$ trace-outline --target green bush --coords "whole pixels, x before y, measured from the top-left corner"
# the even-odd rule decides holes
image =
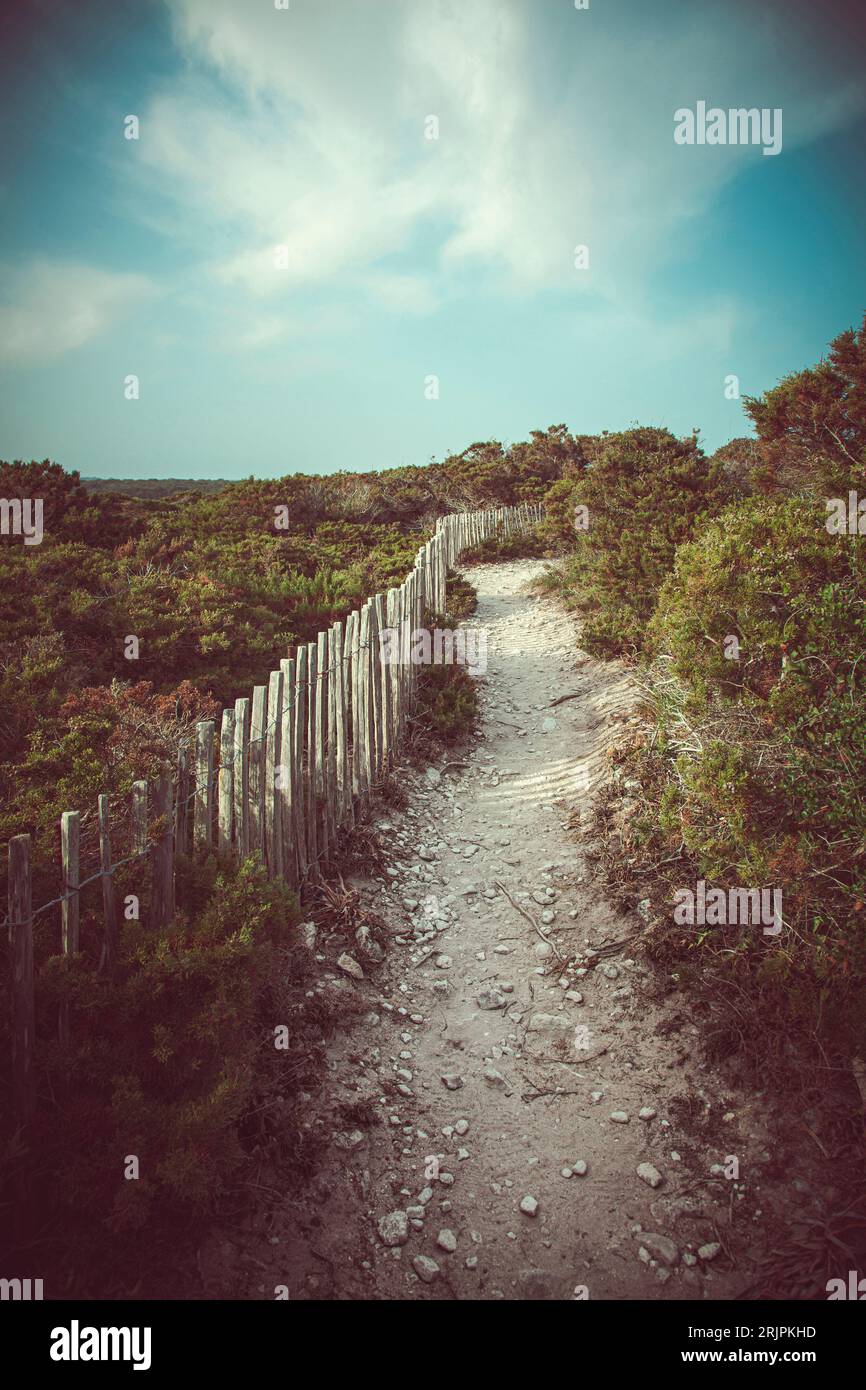
[[[213,857],[180,866],[179,885],[188,887],[191,911],[179,911],[172,927],[158,932],[137,921],[123,921],[118,962],[112,972],[96,970],[88,957],[48,957],[36,974],[37,1056],[40,1098],[29,1147],[36,1164],[31,1177],[45,1193],[47,1209],[75,1253],[68,1263],[95,1271],[106,1258],[105,1240],[130,1254],[129,1234],[148,1226],[151,1241],[179,1220],[185,1225],[214,1206],[248,1160],[242,1133],[244,1119],[273,1080],[281,1058],[274,1047],[273,1026],[286,1023],[290,1033],[289,1054],[311,1049],[304,1017],[304,953],[296,944],[297,903],[293,894],[251,859],[238,868]],[[69,1005],[70,1047],[57,1043],[57,1016],[62,1001]],[[298,1082],[291,1061],[281,1074],[287,1099]],[[123,1168],[132,1154],[140,1161],[140,1177],[127,1181]]]
[[[587,649],[609,654],[639,649],[661,585],[672,566],[676,545],[692,538],[706,521],[730,499],[732,490],[720,467],[710,464],[693,437],[682,441],[663,429],[638,428],[604,438],[592,465],[576,480],[568,495],[563,487],[556,499],[559,508],[568,507],[586,529],[575,529],[575,549],[562,570],[557,585],[584,617],[582,640]]]
[[[659,725],[654,758],[663,764],[643,780],[656,782],[651,795],[661,808],[656,827],[668,845],[683,841],[696,876],[718,884],[782,887],[786,933],[776,944],[743,939],[740,947],[758,958],[761,981],[771,976],[786,989],[811,978],[816,1013],[827,1012],[824,996],[849,999],[845,1027],[860,1028],[866,982],[866,668],[866,560],[857,538],[827,534],[824,508],[814,500],[751,498],[730,508],[678,552],[673,572],[662,587],[648,637],[656,662],[651,680]]]
[[[462,665],[434,665],[424,667],[419,684],[416,718],[425,732],[446,745],[452,745],[466,738],[476,728],[478,717],[478,699],[476,682]]]

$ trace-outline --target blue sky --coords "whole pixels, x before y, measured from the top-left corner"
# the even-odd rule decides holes
[[[0,181],[0,457],[51,458],[88,476],[235,478],[420,464],[490,437],[512,442],[556,422],[583,433],[654,422],[684,435],[697,425],[708,449],[749,431],[740,402],[725,398],[725,378],[736,373],[742,393],[758,393],[820,357],[830,339],[866,312],[863,36],[862,4],[720,0],[595,0],[582,12],[569,0],[291,0],[287,11],[266,0],[172,0],[168,3],[44,3],[14,6],[4,28]],[[677,146],[673,111],[697,104],[783,109],[783,151],[768,158],[758,146]],[[139,117],[140,139],[124,140],[124,117]],[[589,246],[589,269],[574,269],[575,245]],[[139,376],[139,400],[124,399],[126,375]],[[439,377],[439,399],[425,398],[427,376]],[[439,139],[424,138],[429,115],[439,118]],[[275,267],[274,247],[285,246],[286,267]]]

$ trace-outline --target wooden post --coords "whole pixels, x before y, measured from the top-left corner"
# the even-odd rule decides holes
[[[308,667],[307,647],[303,645],[296,649],[295,667],[296,671],[295,700],[293,715],[294,770],[293,814],[295,847],[298,863],[299,876],[301,883],[306,876],[308,867],[307,848],[305,783],[305,738],[307,721]]]
[[[147,847],[148,821],[148,784],[146,780],[140,780],[132,783],[131,806],[132,838],[132,854],[143,854]]]
[[[12,975],[12,1088],[15,1119],[19,1128],[24,1131],[32,1119],[36,1102],[34,1057],[35,1041],[35,1015],[34,1002],[32,892],[30,861],[30,835],[22,834],[10,838],[8,849],[8,920]]]
[[[229,854],[232,848],[234,824],[234,772],[235,750],[235,713],[233,709],[223,709],[222,716],[220,742],[220,763],[218,777],[218,844],[221,853]]]
[[[385,595],[385,622],[389,635],[387,652],[389,659],[389,688],[390,724],[392,745],[391,752],[393,757],[400,744],[399,713],[398,701],[399,697],[399,631],[397,617],[398,590],[390,588]]]
[[[268,691],[268,721],[265,747],[266,751],[264,799],[265,815],[265,847],[267,868],[270,878],[281,877],[283,872],[282,859],[282,824],[281,820],[282,798],[277,789],[278,769],[280,765],[283,706],[283,671],[270,672]]]
[[[176,797],[175,804],[175,854],[186,854],[188,847],[189,800],[189,780],[190,748],[189,743],[185,741],[178,748]]]
[[[293,887],[300,882],[295,836],[295,799],[297,782],[295,756],[295,733],[294,724],[296,701],[296,660],[285,658],[280,663],[283,680],[283,686],[280,749],[280,778],[277,792],[281,805],[282,847],[282,874]]]
[[[352,774],[352,794],[354,799],[360,799],[362,792],[360,707],[359,684],[360,658],[360,616],[358,611],[351,613],[347,621],[346,640],[347,650],[349,655],[348,680],[352,734],[351,764]]]
[[[266,752],[265,747],[265,731],[267,720],[267,686],[259,685],[253,689],[249,751],[249,830],[250,854],[264,860],[264,793]]]
[[[328,706],[328,731],[326,773],[326,800],[328,817],[329,839],[335,851],[337,832],[340,822],[337,792],[337,682],[336,631],[334,625],[327,632],[328,664],[327,698]]]
[[[76,812],[64,812],[61,817],[62,898],[61,909],[61,926],[62,954],[67,957],[78,953],[80,912],[78,887],[79,879],[80,815]],[[60,1003],[59,1016],[59,1040],[62,1046],[67,1047],[70,1039],[69,1010],[69,1001],[65,999]]]
[[[361,746],[361,793],[363,802],[368,803],[372,792],[375,739],[373,718],[371,660],[371,621],[370,604],[367,600],[361,610],[359,676],[359,703]]]
[[[196,723],[196,755],[193,839],[195,849],[207,848],[211,845],[213,838],[214,748],[215,721],[207,720]]]
[[[172,829],[173,809],[171,780],[167,774],[163,774],[155,781],[153,789],[153,812],[157,827],[155,831],[155,841],[151,849],[152,882],[151,897],[151,911],[153,924],[156,929],[166,928],[173,921],[175,909],[174,882],[174,845]]]
[[[318,632],[317,637],[316,729],[316,802],[320,819],[318,827],[319,839],[319,857],[325,863],[329,857],[329,831],[327,805],[327,785],[326,742],[328,722],[328,640],[326,632]]]
[[[235,706],[234,753],[235,761],[234,782],[233,786],[235,842],[239,859],[243,860],[250,853],[249,838],[249,746],[251,711],[251,700],[247,697],[236,699]]]
[[[380,663],[381,658],[380,649],[377,602],[375,596],[368,600],[370,619],[370,644],[369,657],[370,701],[372,713],[371,724],[372,737],[371,742],[371,755],[374,780],[378,778],[382,764],[382,683]]]
[[[336,739],[336,772],[337,822],[340,827],[352,820],[351,774],[349,760],[347,681],[346,676],[347,659],[344,650],[344,631],[342,622],[337,622],[334,627],[334,672],[332,681],[334,692]]]
[[[391,644],[388,637],[386,650],[383,651],[383,633],[387,626],[385,599],[381,592],[375,596],[375,604],[377,631],[376,656],[378,668],[380,699],[380,764],[382,775],[386,776],[389,770],[392,751],[392,694],[391,690],[392,666],[384,657]]]
[[[100,867],[102,875],[103,910],[105,923],[104,934],[104,964],[110,972],[116,962],[117,954],[118,922],[116,909],[111,857],[109,810],[109,797],[101,794],[98,798],[98,812]]]
[[[310,643],[306,645],[308,681],[307,690],[307,752],[306,775],[306,824],[309,879],[316,881],[320,877],[317,823],[317,758],[318,674],[317,643]]]

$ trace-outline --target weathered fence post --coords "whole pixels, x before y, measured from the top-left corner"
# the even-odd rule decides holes
[[[369,802],[373,781],[373,748],[374,744],[372,700],[370,618],[370,605],[367,601],[362,607],[361,612],[359,641],[358,686],[360,748],[360,770],[361,800],[365,805]]]
[[[77,954],[79,947],[79,933],[80,911],[78,887],[79,882],[80,814],[76,812],[64,812],[61,817],[62,898],[61,915],[62,952],[65,957]],[[70,1038],[68,1000],[62,1000],[59,1013],[59,1039],[62,1046],[68,1046]]]
[[[295,704],[293,714],[294,769],[295,784],[294,805],[294,825],[295,847],[298,863],[300,882],[305,879],[308,868],[306,810],[305,751],[305,738],[307,726],[308,666],[308,654],[306,645],[297,646],[295,661],[296,680],[295,687]]]
[[[359,691],[360,673],[360,614],[355,610],[348,618],[346,633],[346,644],[349,657],[348,678],[352,734],[351,762],[353,799],[359,802],[362,795],[361,740],[360,697]]]
[[[265,730],[267,719],[267,686],[257,684],[253,691],[249,752],[249,846],[251,855],[256,855],[264,862],[265,850],[264,796],[265,792]]]
[[[283,679],[283,697],[280,746],[280,776],[278,796],[281,803],[282,857],[283,875],[292,886],[299,884],[299,868],[296,848],[295,799],[297,791],[297,779],[295,753],[296,660],[285,658],[280,663]]]
[[[148,783],[145,779],[132,783],[131,796],[131,810],[132,854],[143,854],[147,846],[148,822]]]
[[[176,795],[175,802],[175,854],[186,854],[188,846],[189,798],[189,761],[190,747],[187,741],[180,743],[178,750]]]
[[[340,820],[337,797],[337,690],[336,633],[333,624],[327,634],[328,670],[327,696],[328,710],[328,734],[325,782],[326,786],[326,798],[329,832],[332,849],[336,850],[336,838]]]
[[[215,724],[213,720],[197,722],[196,729],[195,785],[193,839],[196,850],[211,845],[213,837],[214,746]]]
[[[318,827],[319,839],[319,856],[326,863],[329,858],[329,834],[327,804],[326,738],[327,732],[328,708],[327,634],[319,631],[316,644],[317,664],[317,676],[315,698],[316,715],[315,776],[316,804],[320,818]]]
[[[318,672],[317,643],[308,643],[306,648],[308,677],[307,708],[306,824],[309,877],[314,881],[320,877],[317,820],[317,756]]]
[[[235,707],[234,755],[235,763],[233,788],[234,802],[234,823],[236,847],[239,860],[245,859],[249,853],[249,768],[250,698],[244,697],[236,700]]]
[[[115,964],[117,953],[117,940],[118,928],[111,858],[109,808],[109,797],[101,794],[98,798],[98,812],[100,867],[102,875],[103,912],[105,921],[104,940],[104,962],[109,972]]]
[[[337,822],[340,827],[351,820],[352,805],[351,790],[351,773],[349,765],[349,748],[348,729],[349,709],[347,697],[346,667],[347,663],[344,647],[344,631],[342,622],[337,622],[334,627],[334,668],[333,681],[336,734],[336,776]]]
[[[227,708],[222,713],[220,740],[220,763],[218,777],[218,844],[221,853],[228,854],[232,850],[234,818],[235,711]]]
[[[283,671],[270,672],[268,691],[268,722],[266,742],[265,779],[265,838],[266,860],[269,876],[275,878],[282,876],[282,799],[277,786],[281,756],[282,719],[283,713]]]

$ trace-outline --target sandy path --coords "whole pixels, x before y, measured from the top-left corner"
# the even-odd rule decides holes
[[[326,1165],[302,1200],[286,1205],[256,1263],[267,1272],[247,1296],[270,1296],[271,1280],[288,1284],[293,1298],[572,1298],[578,1286],[592,1298],[727,1298],[745,1281],[723,1247],[711,1263],[695,1254],[720,1233],[731,1249],[731,1183],[707,1171],[746,1145],[735,1138],[741,1105],[716,1142],[684,1130],[684,1101],[718,1112],[736,1104],[700,1066],[689,1043],[694,1034],[682,1001],[626,948],[586,970],[559,961],[635,934],[642,921],[611,908],[598,893],[569,817],[583,809],[603,770],[603,751],[635,700],[628,675],[618,664],[598,664],[578,651],[573,621],[550,602],[522,592],[541,564],[516,562],[472,570],[480,601],[473,623],[488,629],[488,668],[483,680],[483,729],[468,766],[405,774],[409,807],[374,818],[391,858],[385,877],[354,883],[403,939],[357,984],[333,969],[336,947],[321,942],[322,989],[362,994],[371,1012],[331,1047],[326,1085],[310,1102],[310,1118],[328,1140]],[[377,1122],[361,1128],[340,1117],[342,1105],[368,1101]],[[497,885],[530,913],[555,946],[553,952]],[[649,1162],[663,1178],[655,1190],[636,1173]],[[524,1197],[538,1203],[534,1216],[520,1209]],[[644,1244],[640,1230],[669,1240]],[[587,1174],[562,1175],[580,1161]],[[551,708],[560,694],[580,695]]]

